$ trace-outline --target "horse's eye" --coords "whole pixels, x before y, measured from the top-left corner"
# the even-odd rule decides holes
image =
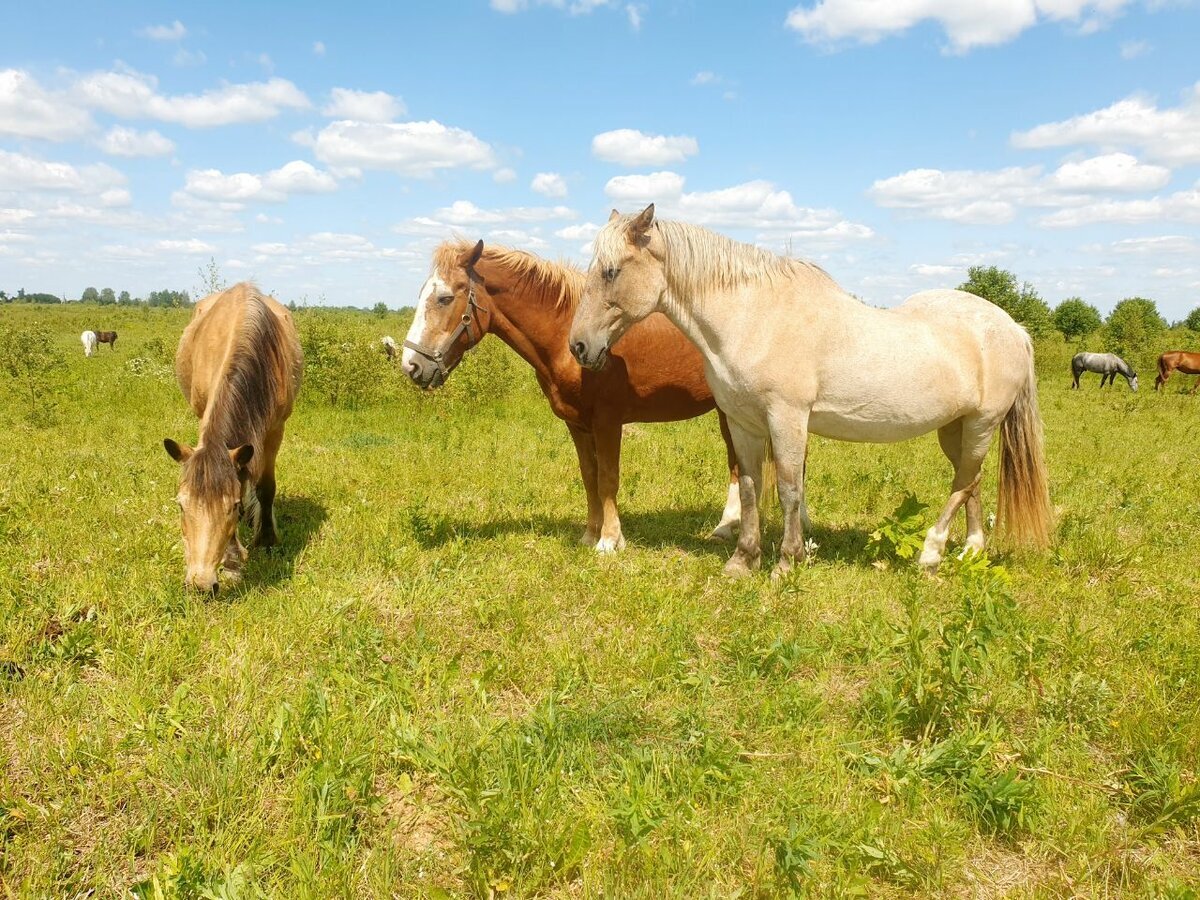
[[[453,294],[449,295],[446,295],[438,298],[439,304],[443,306],[449,305],[454,299],[454,295]]]
[[[619,273],[619,269],[615,267],[608,267],[603,272],[604,279],[608,282],[613,282]]]

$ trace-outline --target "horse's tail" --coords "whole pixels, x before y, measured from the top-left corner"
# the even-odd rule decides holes
[[[1027,343],[1029,358],[1027,376],[1002,424],[999,463],[999,494],[997,516],[1000,532],[1009,544],[1043,548],[1049,545],[1052,526],[1052,511],[1049,498],[1047,473],[1044,455],[1042,422],[1039,414],[1032,345]]]
[[[777,494],[777,469],[774,458],[773,447],[770,437],[768,437],[765,444],[761,480],[761,490],[759,494],[758,501],[760,516],[765,512],[772,500]]]

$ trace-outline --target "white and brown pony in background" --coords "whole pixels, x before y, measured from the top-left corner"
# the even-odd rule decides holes
[[[88,330],[81,333],[81,340],[86,357],[91,358],[96,351],[98,344],[97,336],[94,331]]]
[[[273,505],[276,490],[275,461],[302,377],[303,357],[295,326],[288,309],[250,284],[242,283],[200,301],[181,339],[176,356],[176,374],[183,395],[200,420],[198,444],[194,449],[168,438],[163,441],[168,454],[182,466],[177,502],[181,508],[187,587],[216,592],[221,567],[235,580],[248,554],[237,537],[237,525],[244,517],[254,529],[253,545],[270,546],[278,541]]]
[[[1051,519],[1031,342],[1026,332],[998,307],[974,295],[946,289],[917,293],[894,309],[870,308],[845,292],[819,267],[734,241],[696,226],[654,219],[654,205],[633,216],[614,214],[594,240],[595,253],[569,336],[571,350],[582,365],[595,369],[605,365],[612,346],[631,324],[655,312],[663,312],[699,347],[717,403],[728,418],[741,470],[742,537],[725,571],[739,576],[761,564],[758,505],[763,457],[773,452],[785,527],[776,574],[786,573],[805,553],[801,514],[804,507],[803,464],[809,433],[847,441],[894,442],[937,431],[941,448],[955,469],[950,497],[926,537],[919,563],[931,570],[942,560],[953,516],[965,504],[967,524],[966,549],[982,549],[985,541],[980,493],[981,469],[995,431],[1001,432],[998,525],[1013,542],[1040,547],[1048,545]]]
[[[390,362],[395,362],[399,352],[399,348],[394,338],[388,335],[381,338],[381,344],[385,354]]]

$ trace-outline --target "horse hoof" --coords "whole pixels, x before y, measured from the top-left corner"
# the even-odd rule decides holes
[[[726,576],[735,579],[739,579],[751,576],[753,570],[759,568],[759,561],[756,559],[752,564],[747,562],[743,556],[735,553],[726,564],[723,571]]]
[[[599,539],[597,533],[590,531],[585,531],[580,538],[580,545],[588,547],[595,548]]]
[[[793,566],[789,563],[785,564],[782,560],[773,568],[771,575],[771,581],[778,582],[785,578],[792,570]]]
[[[712,531],[708,537],[709,541],[724,543],[728,543],[733,541],[735,536],[733,526],[729,524],[719,526]]]
[[[598,553],[605,554],[609,554],[617,552],[625,547],[626,543],[624,537],[619,535],[616,539],[610,538],[602,538],[596,543],[595,548]]]
[[[276,546],[279,542],[278,534],[274,532],[261,534],[255,539],[254,546],[262,548],[270,548]]]

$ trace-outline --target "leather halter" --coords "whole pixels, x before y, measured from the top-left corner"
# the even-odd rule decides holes
[[[447,338],[440,348],[434,349],[406,339],[403,343],[404,347],[413,350],[433,363],[444,382],[452,370],[458,365],[466,351],[477,345],[484,335],[483,329],[474,322],[479,313],[488,311],[477,304],[474,279],[468,270],[468,290],[467,307],[456,330]],[[462,355],[452,364],[448,366],[444,362],[446,354],[451,350],[463,333],[468,335],[469,342]]]

